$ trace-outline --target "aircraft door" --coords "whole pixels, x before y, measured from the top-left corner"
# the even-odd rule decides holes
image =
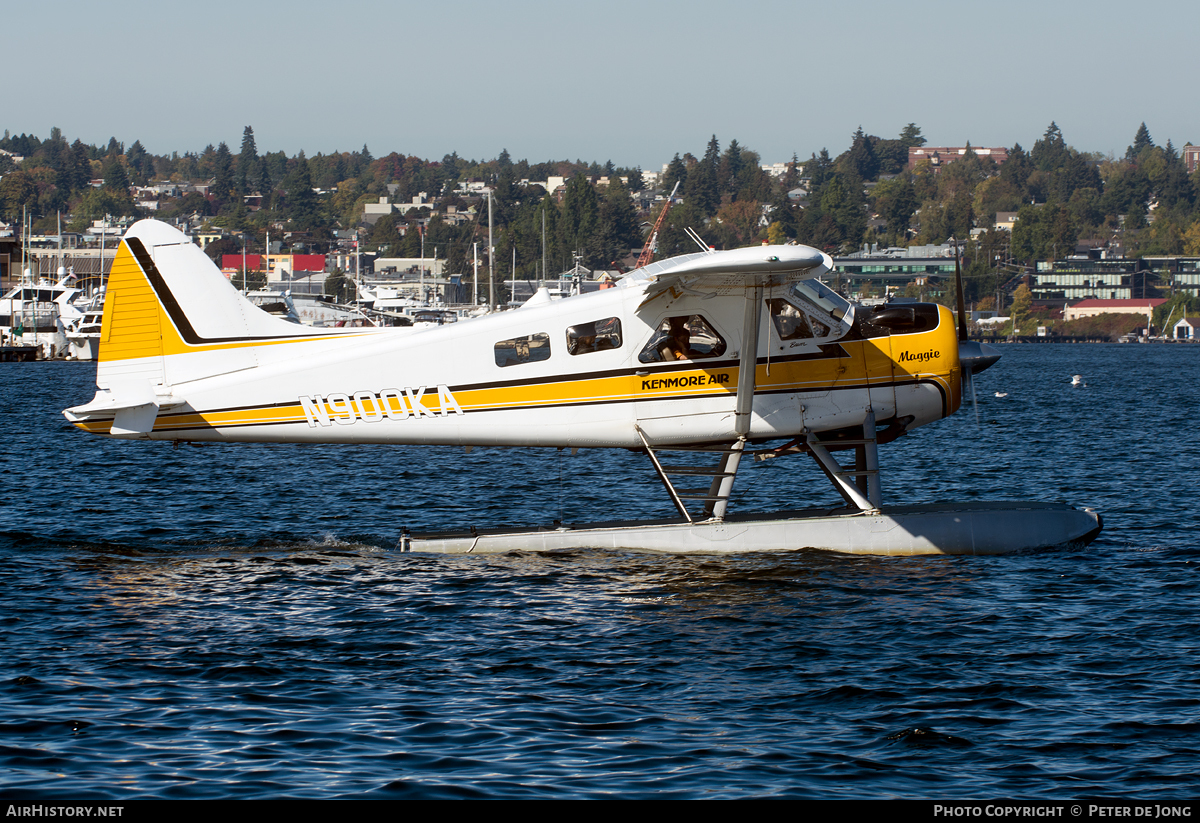
[[[640,349],[635,362],[638,398],[634,405],[636,420],[652,442],[665,442],[678,438],[694,438],[698,436],[726,437],[729,433],[737,382],[737,368],[729,363],[730,344],[707,315],[679,309],[652,321],[653,331]]]
[[[772,382],[784,381],[795,390],[787,396],[799,418],[798,428],[824,429],[848,424],[859,419],[867,408],[873,408],[880,420],[895,415],[895,406],[890,341],[887,336],[866,340],[847,340],[853,325],[853,308],[843,299],[818,281],[802,281],[767,297],[766,306],[769,319],[769,357],[778,357],[783,375]]]

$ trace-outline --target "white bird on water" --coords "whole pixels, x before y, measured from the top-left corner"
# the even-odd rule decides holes
[[[1076,374],[1072,376],[1070,385],[1073,387],[1077,387],[1081,386],[1086,387],[1086,383],[1083,382],[1082,375]]]

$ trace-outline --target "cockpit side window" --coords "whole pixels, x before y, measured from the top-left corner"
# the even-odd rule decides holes
[[[787,302],[804,310],[815,338],[826,338],[837,330],[848,328],[852,321],[853,314],[850,303],[828,287],[816,280],[806,280],[791,285],[787,292]]]
[[[647,363],[714,358],[723,355],[726,350],[726,342],[701,315],[682,315],[665,318],[659,325],[639,355],[639,362]]]
[[[529,335],[496,342],[494,349],[496,366],[506,367],[525,363],[543,361],[551,357],[550,339],[547,333],[535,333]]]
[[[613,317],[602,320],[571,326],[566,329],[566,342],[568,354],[577,355],[620,348],[622,343],[620,318]]]
[[[767,302],[778,337],[782,341],[805,339],[811,339],[814,335],[807,317],[801,310],[785,300],[780,298],[771,298]]]

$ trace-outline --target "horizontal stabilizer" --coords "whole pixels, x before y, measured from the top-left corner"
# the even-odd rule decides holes
[[[90,403],[65,410],[64,415],[72,424],[114,419],[110,434],[116,436],[137,436],[149,433],[160,410],[179,407],[186,403],[184,399],[174,394],[159,394],[148,380],[118,381],[105,389],[100,389]]]

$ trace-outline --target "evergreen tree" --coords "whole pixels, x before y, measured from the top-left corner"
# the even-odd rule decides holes
[[[130,184],[125,169],[116,155],[111,155],[105,164],[103,173],[104,179],[103,188],[128,195]]]
[[[927,139],[921,135],[921,129],[914,123],[910,123],[902,130],[899,140],[907,147],[919,147],[925,145]]]
[[[785,173],[781,180],[781,186],[785,193],[794,189],[799,185],[801,165],[795,152],[792,159],[787,165]]]
[[[816,194],[824,186],[832,171],[833,162],[827,149],[823,148],[819,154],[813,154],[810,160],[805,166],[805,173],[809,180],[809,190],[810,196]]]
[[[1065,162],[1067,149],[1061,131],[1053,121],[1044,134],[1042,139],[1036,142],[1030,153],[1030,161],[1041,171],[1051,171],[1059,167]]]
[[[618,260],[629,253],[632,248],[639,248],[642,243],[642,235],[637,213],[629,193],[618,177],[611,179],[600,210],[600,249],[602,257],[606,258],[605,267],[611,267]]]
[[[214,154],[212,161],[212,167],[214,182],[210,192],[217,201],[221,210],[237,196],[235,185],[233,160],[232,155],[226,143],[221,142]]]
[[[599,203],[596,193],[587,176],[581,172],[572,177],[568,183],[563,197],[560,227],[561,239],[564,251],[585,253],[585,265],[593,265],[607,261],[590,260],[589,252],[600,251],[592,242],[599,227]]]
[[[664,192],[669,195],[677,181],[682,188],[686,183],[688,171],[686,166],[677,152],[668,165],[662,179],[662,188]]]
[[[1126,156],[1126,160],[1133,161],[1137,160],[1143,150],[1155,146],[1145,123],[1143,121],[1136,133],[1133,145],[1127,148]]]
[[[67,177],[67,183],[72,191],[85,191],[89,185],[92,175],[91,165],[88,156],[87,147],[78,139],[72,144],[71,153],[70,170]]]
[[[312,229],[319,224],[319,205],[317,197],[313,189],[309,167],[303,151],[301,150],[285,182],[285,205],[287,217],[296,229],[303,231]]]
[[[744,165],[743,152],[736,139],[732,139],[719,163],[718,174],[719,191],[723,194],[736,195],[738,190]]]
[[[693,204],[707,217],[713,217],[719,208],[721,199],[718,179],[719,151],[719,144],[714,134],[709,143],[704,156],[693,168],[689,169],[684,189],[685,199]]]
[[[399,247],[401,239],[400,235],[396,228],[394,217],[389,214],[381,217],[376,221],[367,244],[367,249],[372,251],[393,250]]]
[[[778,226],[777,232],[781,234],[783,238],[795,239],[799,228],[799,224],[794,207],[788,195],[789,188],[782,187],[772,203],[772,209],[770,215],[772,226]]]
[[[870,141],[860,126],[853,136],[851,147],[846,158],[846,167],[864,181],[874,180],[879,171],[879,162]]]
[[[247,194],[258,187],[261,177],[258,173],[259,161],[252,127],[247,125],[244,129],[241,147],[237,163],[237,188],[242,194]]]

